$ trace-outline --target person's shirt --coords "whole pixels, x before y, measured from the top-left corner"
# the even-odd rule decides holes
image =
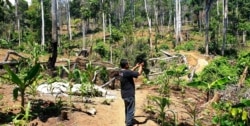
[[[135,93],[135,86],[133,78],[137,78],[139,75],[140,74],[136,71],[134,71],[123,69],[122,69],[119,74],[120,78],[121,90],[121,94],[122,98],[133,97],[134,97]]]

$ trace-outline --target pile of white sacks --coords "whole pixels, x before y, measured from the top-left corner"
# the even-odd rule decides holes
[[[37,91],[39,91],[43,96],[43,94],[45,95],[62,96],[68,96],[70,87],[69,84],[70,83],[62,82],[55,82],[51,84],[46,83],[42,84],[37,87]],[[114,94],[109,91],[108,91],[101,87],[96,85],[95,84],[93,88],[101,93],[103,97],[105,97],[110,99],[114,99],[117,97]],[[80,94],[80,92],[81,84],[73,84],[73,86],[71,90],[71,93],[76,94]]]

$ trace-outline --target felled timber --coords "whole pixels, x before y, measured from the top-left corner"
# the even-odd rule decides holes
[[[182,54],[177,53],[173,54],[164,50],[160,50],[164,55],[160,57],[156,57],[148,59],[148,61],[150,61],[151,66],[149,66],[153,69],[150,69],[150,74],[148,76],[152,78],[156,77],[157,76],[162,74],[163,72],[161,68],[160,70],[160,62],[158,61],[166,61],[167,63],[170,62],[177,62],[177,64],[186,64],[186,65],[188,64],[186,56]]]
[[[0,62],[0,69],[3,69],[3,65],[5,65],[14,66],[18,64],[20,62],[13,60],[15,61],[9,61],[9,59],[10,55],[14,55],[23,59],[27,59],[25,57],[12,50],[8,50],[8,51],[4,59],[2,59],[4,60]]]
[[[12,50],[8,50],[8,51],[3,61],[4,62],[8,61],[8,59],[11,54],[16,56],[19,57],[24,58],[24,59],[26,58],[16,52]]]
[[[162,50],[160,50],[162,53],[169,57],[173,57],[173,55],[166,51]]]

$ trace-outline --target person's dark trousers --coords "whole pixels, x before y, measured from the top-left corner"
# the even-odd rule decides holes
[[[135,109],[135,97],[129,97],[127,98],[123,98],[125,105],[125,120],[126,126],[133,126],[133,122]]]

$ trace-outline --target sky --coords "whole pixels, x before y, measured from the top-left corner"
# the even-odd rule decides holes
[[[14,5],[15,4],[15,0],[10,0],[10,2]],[[27,1],[29,5],[31,4],[31,0],[24,0]]]

